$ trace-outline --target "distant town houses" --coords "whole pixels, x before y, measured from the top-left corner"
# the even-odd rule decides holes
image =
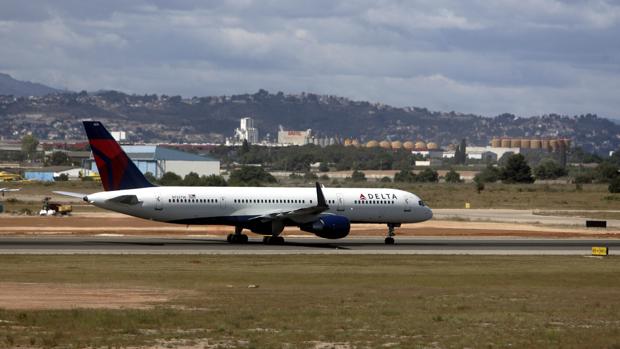
[[[365,143],[371,140],[403,141],[432,140],[441,145],[455,144],[465,137],[469,144],[487,145],[493,137],[550,138],[571,138],[574,145],[588,151],[605,154],[620,147],[620,126],[609,120],[591,114],[576,116],[549,115],[527,118],[504,114],[491,118],[453,112],[435,112],[416,107],[395,108],[384,104],[350,100],[342,97],[304,93],[297,94],[271,93],[261,90],[253,94],[183,98],[179,96],[155,95],[131,95],[115,91],[67,93],[59,93],[38,97],[0,96],[0,119],[3,125],[0,129],[0,140],[18,140],[26,134],[32,134],[43,140],[71,140],[84,138],[80,121],[84,119],[99,119],[111,128],[126,130],[128,142],[169,143],[212,143],[223,144],[239,124],[239,118],[251,116],[254,126],[238,129],[244,137],[261,142],[265,139],[277,143],[279,125],[302,132],[312,128],[312,135],[301,135],[310,143],[325,145],[349,138]]]

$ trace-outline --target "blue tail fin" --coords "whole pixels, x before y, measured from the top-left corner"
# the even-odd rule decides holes
[[[97,121],[84,121],[83,123],[105,191],[141,188],[153,186],[130,159],[102,124]]]

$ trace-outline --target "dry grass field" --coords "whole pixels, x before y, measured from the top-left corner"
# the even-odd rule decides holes
[[[410,191],[418,195],[433,208],[463,208],[468,201],[472,208],[498,208],[551,210],[555,211],[570,210],[620,210],[620,194],[609,194],[606,184],[586,184],[578,188],[573,184],[548,184],[510,185],[498,183],[494,184],[487,184],[484,191],[477,193],[472,183],[451,184],[445,183],[413,184],[369,182],[365,183],[348,183],[340,182],[339,186],[346,186],[365,187],[382,186]],[[52,193],[52,191],[69,191],[90,193],[102,190],[100,183],[90,182],[59,182],[50,184],[36,183],[7,183],[6,187],[17,187],[22,188],[20,192],[7,194],[0,201],[4,201],[5,211],[10,212],[18,212],[26,207],[32,211],[40,209],[42,199],[47,196],[51,196],[54,200],[73,203],[77,211],[94,211],[99,210],[89,205],[85,205],[78,199],[60,196]]]
[[[174,347],[193,348],[477,348],[620,348],[620,260],[615,258],[486,256],[279,256],[0,256],[0,347],[117,347],[136,346],[158,348]]]

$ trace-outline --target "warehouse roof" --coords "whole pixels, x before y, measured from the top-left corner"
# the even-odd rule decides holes
[[[211,156],[202,156],[191,153],[185,152],[156,145],[124,145],[122,148],[132,160],[166,160],[189,161],[219,161]]]

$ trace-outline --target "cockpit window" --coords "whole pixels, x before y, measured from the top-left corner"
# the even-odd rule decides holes
[[[423,207],[427,205],[425,204],[424,201],[421,200],[418,202],[420,207],[421,205]]]

